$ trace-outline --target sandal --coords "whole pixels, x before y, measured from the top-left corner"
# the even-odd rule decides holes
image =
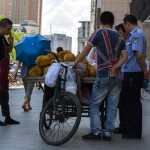
[[[27,110],[26,105],[24,106],[23,104],[22,107],[24,110],[24,111],[28,111],[28,108]]]
[[[28,111],[27,107],[25,106],[27,106],[27,102],[24,102],[22,106],[22,109],[23,107],[24,111]]]
[[[31,105],[28,103],[27,104],[27,109],[30,110],[32,109]]]

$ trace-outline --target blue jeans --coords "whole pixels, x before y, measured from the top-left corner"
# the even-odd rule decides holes
[[[111,134],[113,133],[115,127],[114,126],[115,121],[117,112],[117,107],[119,99],[121,88],[121,78],[112,78],[106,77],[102,78],[96,77],[96,79],[93,86],[92,93],[90,101],[90,123],[91,131],[93,134],[97,134],[101,132]],[[100,117],[100,113],[99,109],[102,102],[107,96],[106,105],[106,120],[105,122],[103,131],[102,132]]]

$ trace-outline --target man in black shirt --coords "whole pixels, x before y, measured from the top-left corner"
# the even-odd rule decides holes
[[[3,116],[5,116],[5,119],[4,124],[1,120],[0,122],[0,126],[4,126],[8,124],[19,124],[19,122],[14,120],[10,117],[9,100],[9,95],[8,90],[9,90],[8,86],[9,80],[8,82],[9,65],[9,54],[12,50],[13,48],[13,44],[14,40],[11,34],[12,25],[12,21],[7,18],[5,18],[0,21],[0,101],[2,113]],[[8,39],[8,43],[4,35],[9,35]]]

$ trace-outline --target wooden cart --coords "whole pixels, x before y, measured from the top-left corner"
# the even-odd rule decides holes
[[[91,94],[93,84],[95,80],[95,77],[83,77],[81,81],[81,87],[84,86],[82,87],[86,87],[86,91],[88,87],[89,92],[88,90],[88,92]],[[89,117],[89,98],[88,100],[86,96],[86,98],[84,97],[80,97],[80,99],[82,106],[82,117]],[[26,77],[26,81],[28,82],[32,82],[39,83],[41,89],[43,90],[45,96],[46,93],[45,86],[43,88],[42,83],[44,83],[44,77]],[[104,126],[105,114],[105,106],[104,101],[100,108],[101,116],[102,126]],[[43,97],[43,101],[45,101],[44,99]],[[89,94],[88,98],[90,96]]]

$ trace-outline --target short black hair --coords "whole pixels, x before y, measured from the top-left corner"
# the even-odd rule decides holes
[[[126,31],[124,27],[123,23],[121,23],[116,26],[115,27],[115,28],[118,32],[120,29],[125,33]]]
[[[8,18],[4,18],[0,20],[0,26],[5,27],[8,25],[12,25],[14,23]]]
[[[100,16],[100,23],[104,25],[113,25],[114,23],[114,16],[112,12],[108,11],[104,11]]]
[[[137,25],[137,18],[133,15],[126,15],[123,20],[124,24],[126,24],[128,22],[132,24],[133,25]]]
[[[61,52],[62,50],[63,52],[63,48],[61,47],[57,47],[57,53]]]

